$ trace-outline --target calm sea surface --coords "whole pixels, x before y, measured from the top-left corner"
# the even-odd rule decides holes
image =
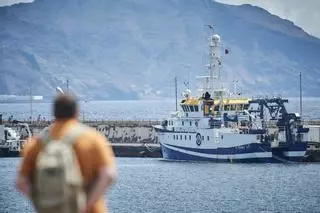
[[[175,110],[175,100],[153,100],[151,101],[93,101],[85,103],[83,102],[80,103],[81,113],[81,119],[90,120],[160,120],[166,118],[170,112]],[[2,113],[5,119],[12,115],[14,116],[14,119],[23,120],[29,119],[32,114],[33,119],[37,119],[38,115],[41,115],[41,118],[45,117],[45,119],[52,119],[51,108],[51,103],[32,103],[32,108],[30,103],[13,103],[8,104],[0,103],[0,114]],[[308,119],[316,119],[320,120],[320,98],[303,98],[303,118]],[[299,112],[299,98],[290,98],[286,108],[290,112]]]
[[[131,212],[135,213],[144,212],[156,213],[161,212],[206,212],[210,213],[217,212],[264,212],[282,212],[286,213],[297,212],[320,213],[320,164],[302,164],[296,165],[274,164],[224,164],[208,163],[174,162],[164,161],[160,159],[142,158],[117,158],[117,163],[119,179],[108,194],[108,204],[110,212],[121,213]],[[0,158],[0,213],[18,213],[33,212],[32,205],[14,189],[14,182],[17,166],[20,160],[19,158]]]

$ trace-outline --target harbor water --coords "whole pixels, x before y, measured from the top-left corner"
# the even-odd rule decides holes
[[[206,212],[210,213],[219,212],[286,212],[301,212],[316,213],[320,212],[320,187],[319,183],[320,173],[320,164],[301,164],[297,165],[277,164],[226,164],[183,162],[171,162],[153,158],[117,158],[117,163],[119,178],[108,194],[108,204],[110,212],[121,213],[131,212],[135,213],[146,212],[150,213],[169,212]],[[33,212],[32,205],[14,189],[14,182],[16,175],[16,171],[20,158],[1,158],[0,163],[0,175],[1,179],[0,186],[0,213],[26,213]]]

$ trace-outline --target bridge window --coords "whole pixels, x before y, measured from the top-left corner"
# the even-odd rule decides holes
[[[202,140],[204,140],[204,136],[202,136]]]
[[[190,121],[190,126],[192,126],[192,121]]]
[[[185,134],[185,140],[187,140],[187,136]]]
[[[194,112],[194,107],[192,106],[190,106],[190,111],[193,112]]]
[[[195,108],[195,112],[198,112],[199,110],[199,109],[198,105],[195,105],[194,108]]]
[[[180,135],[180,140],[182,140],[182,135]]]
[[[184,121],[182,121],[182,126],[184,126]]]
[[[183,106],[184,111],[187,112],[188,110],[187,111],[187,106]]]
[[[191,135],[189,135],[189,140],[191,140]]]
[[[208,142],[210,139],[210,137],[208,135],[207,138]]]
[[[175,135],[173,135],[173,139],[175,140]]]
[[[245,109],[243,110],[248,110],[249,106],[249,104],[244,104],[243,108]]]

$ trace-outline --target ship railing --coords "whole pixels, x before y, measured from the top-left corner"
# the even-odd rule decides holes
[[[302,120],[301,123],[302,125],[307,126],[320,126],[320,120]]]

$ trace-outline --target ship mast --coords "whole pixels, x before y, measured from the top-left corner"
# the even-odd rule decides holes
[[[214,93],[219,92],[220,88],[221,81],[220,70],[221,65],[220,52],[220,37],[217,35],[213,35],[209,37],[210,41],[210,46],[209,44],[210,50],[210,54],[209,52],[210,59],[210,63],[208,67],[209,71],[209,87],[211,91],[212,94],[217,95]]]
[[[301,73],[300,71],[299,80],[299,91],[300,95],[299,93],[300,97],[300,116],[302,121],[302,78]]]
[[[208,70],[207,74],[199,77],[197,77],[200,81],[200,85],[198,89],[198,92],[199,96],[203,96],[206,92],[210,93],[211,97],[215,100],[220,100],[220,108],[221,110],[222,101],[224,94],[225,96],[226,91],[221,81],[221,75],[220,71],[222,66],[221,53],[220,36],[216,34],[214,34],[214,29],[212,25],[207,25],[210,29],[210,34],[208,38],[209,54],[209,63],[207,66]]]
[[[222,84],[221,79],[221,74],[220,72],[222,64],[221,55],[221,40],[219,35],[215,34],[212,33],[209,38],[209,57],[210,59],[208,67],[209,73],[209,84],[208,88],[210,92],[214,99],[215,100],[219,99],[220,101],[220,110],[222,106],[222,101],[225,91]],[[210,24],[209,27],[213,33],[213,28]]]

